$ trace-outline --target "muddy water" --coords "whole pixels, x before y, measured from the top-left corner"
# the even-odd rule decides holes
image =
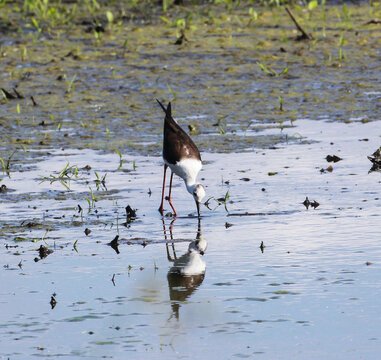
[[[176,27],[158,23],[117,22],[101,34],[100,42],[79,20],[69,27],[44,28],[41,34],[15,22],[10,13],[10,30],[1,35],[0,86],[13,93],[15,87],[25,98],[0,100],[0,156],[9,169],[0,175],[7,190],[0,193],[1,226],[0,357],[15,359],[38,357],[141,359],[196,358],[337,359],[378,358],[381,336],[379,328],[380,265],[380,173],[368,173],[371,164],[366,157],[380,147],[379,24],[366,23],[379,15],[379,7],[352,6],[345,22],[342,8],[327,7],[325,21],[320,8],[311,13],[295,10],[297,17],[316,40],[308,42],[294,41],[297,35],[283,9],[257,8],[259,18],[248,26],[248,8],[238,8],[230,14],[213,7],[214,17],[203,8],[196,8],[190,28],[185,31],[189,41],[176,47]],[[202,151],[204,167],[200,175],[210,197],[199,226],[193,201],[178,179],[174,191],[175,205],[180,215],[175,221],[170,217],[161,218],[157,211],[160,202],[162,114],[154,99],[173,100],[175,117],[182,126],[194,125],[192,135]],[[190,14],[184,9],[168,16],[170,22]],[[302,205],[306,197],[320,204],[316,209]],[[269,77],[256,62],[271,68],[277,74]],[[326,155],[337,155],[343,159],[336,163],[327,163]],[[126,217],[126,206],[136,209],[136,217]],[[340,59],[338,43],[341,35],[345,38]],[[192,270],[192,276],[183,277],[176,274]],[[118,235],[118,246],[107,245]],[[67,166],[67,177],[58,175]]]
[[[180,215],[175,221],[159,217],[161,158],[123,155],[125,162],[118,171],[119,156],[88,150],[54,150],[33,167],[3,180],[11,191],[2,195],[2,247],[0,339],[1,356],[15,359],[27,356],[77,358],[188,358],[192,357],[249,358],[260,356],[264,358],[335,359],[339,353],[347,359],[376,359],[380,348],[379,301],[381,252],[380,247],[380,173],[368,173],[370,163],[366,157],[378,146],[381,129],[380,122],[346,124],[297,120],[294,128],[284,130],[284,135],[303,134],[308,143],[289,144],[273,149],[226,154],[203,153],[205,165],[201,175],[209,196],[220,198],[230,192],[226,207],[210,199],[209,209],[202,207],[201,238],[207,250],[190,257],[188,246],[199,237],[194,205],[180,181],[176,181],[174,192],[175,204]],[[41,177],[56,174],[68,163],[82,169],[88,164],[92,170],[79,170],[78,177],[66,183],[70,190],[58,182],[41,181]],[[184,278],[171,274],[175,268],[182,268],[193,265],[195,276]],[[340,156],[343,160],[332,164],[333,171],[320,172],[331,164],[324,159],[327,154]],[[105,188],[96,189],[94,170],[101,177],[107,172]],[[136,217],[126,224],[125,208],[128,204],[137,211]],[[320,204],[316,209],[306,209],[302,203],[306,196]],[[55,252],[40,260],[38,249],[42,244]],[[119,234],[118,251],[107,245]],[[91,198],[90,187],[97,201],[89,204],[85,198]],[[57,302],[51,309],[51,295]],[[85,236],[86,227],[92,231]]]

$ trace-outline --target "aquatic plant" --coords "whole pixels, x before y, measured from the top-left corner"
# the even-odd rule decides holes
[[[267,63],[257,61],[256,63],[265,74],[272,77],[279,77],[279,76],[288,74],[289,69],[286,67],[280,72],[279,73],[274,70],[266,64]]]
[[[3,172],[8,174],[9,173],[10,163],[11,160],[15,153],[16,153],[17,149],[13,151],[7,159],[5,162],[3,158],[0,158],[0,161],[2,165]]]
[[[172,102],[175,98],[176,100],[176,94],[173,90],[171,86],[168,84],[167,83],[167,87],[170,92],[171,93],[173,97]]]
[[[97,198],[95,196],[91,187],[89,187],[90,193],[90,199],[89,197],[85,197],[86,202],[87,201],[89,208],[88,207],[88,212],[92,211],[91,210],[91,208],[95,208],[95,203],[97,200]]]
[[[125,56],[128,46],[129,42],[129,38],[126,38],[124,41],[122,46],[123,50],[122,56]]]
[[[229,195],[229,191],[227,191],[223,199],[223,201],[226,212],[228,212],[227,206],[227,202],[230,196]]]
[[[79,253],[77,248],[78,240],[78,239],[74,242],[73,247],[73,249],[78,253]]]
[[[308,15],[308,20],[310,20],[312,16],[312,14],[314,10],[314,9],[318,7],[318,1],[316,0],[312,0],[310,1],[309,1],[307,5]]]
[[[338,57],[339,61],[343,60],[345,58],[345,54],[343,50],[343,44],[344,46],[347,42],[345,38],[344,39],[344,34],[341,34],[339,39],[338,48],[339,48],[338,53]]]
[[[309,11],[311,11],[317,7],[318,7],[318,1],[316,0],[312,0],[308,3],[307,7]]]
[[[223,204],[214,197],[209,197],[204,203],[204,204],[209,210],[213,211],[217,209],[220,205],[221,205]],[[211,204],[210,203],[212,200],[218,204],[213,208],[210,207]]]
[[[344,3],[342,6],[342,10],[343,20],[344,25],[347,29],[351,29],[352,27],[352,12],[351,12],[349,7]]]
[[[70,190],[69,184],[70,180],[74,179],[78,179],[79,174],[77,165],[72,165],[71,167],[69,162],[68,162],[65,167],[61,170],[57,176],[51,174],[47,177],[48,176],[40,176],[41,180],[41,183],[45,181],[50,181],[50,185],[51,184],[55,182],[58,181],[68,190]]]
[[[99,46],[100,45],[101,37],[101,31],[98,31],[94,30],[94,34],[96,41],[96,46]]]
[[[217,124],[216,122],[215,126],[218,126],[219,134],[222,135],[226,134],[226,127],[223,122],[224,119],[228,117],[228,115],[221,115],[217,120]]]
[[[42,31],[41,27],[39,26],[39,22],[34,18],[31,19],[32,24],[37,31],[36,39],[33,40],[37,40]]]
[[[49,228],[47,228],[46,231],[42,237],[42,241],[46,242],[44,243],[47,244],[45,238],[46,240],[47,235],[51,229]]]
[[[250,7],[248,12],[249,16],[250,17],[248,22],[246,26],[249,27],[253,21],[257,21],[258,19],[258,13],[251,7]]]
[[[278,96],[279,102],[279,110],[282,111],[283,111],[283,106],[284,102],[281,96]]]
[[[167,0],[162,0],[162,8],[163,12],[167,12],[169,5],[169,1]]]
[[[106,185],[106,179],[107,173],[104,174],[103,177],[100,177],[98,173],[95,170],[94,172],[96,176],[96,179],[94,180],[96,185],[97,191],[99,191],[101,189],[107,190]]]
[[[96,0],[83,0],[84,5],[86,10],[92,15],[94,15],[98,9],[99,10],[101,8],[99,4]]]
[[[27,48],[26,46],[22,46],[21,48],[20,55],[21,61],[23,62],[27,59],[28,55],[27,57],[28,53]]]
[[[70,81],[65,81],[68,86],[66,92],[68,94],[72,93],[74,90],[74,83],[77,77],[77,74],[75,74]]]
[[[119,165],[117,170],[120,170],[122,168],[123,164],[123,162],[126,160],[122,159],[122,153],[121,155],[120,151],[116,150],[114,151],[118,154],[119,158]]]
[[[279,7],[284,4],[287,4],[293,2],[290,0],[259,0],[262,5],[268,7]]]
[[[106,13],[106,17],[108,21],[110,27],[111,29],[114,22],[114,17],[113,13],[109,10],[107,10]]]
[[[240,1],[236,2],[232,0],[214,0],[214,3],[217,4],[224,4],[225,6],[226,11],[230,14],[235,4],[238,6]]]
[[[283,123],[284,121],[281,117],[278,121],[280,130],[281,130],[281,133],[283,131],[284,127]]]

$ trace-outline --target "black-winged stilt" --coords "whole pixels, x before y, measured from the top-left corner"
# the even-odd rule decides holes
[[[171,103],[169,102],[166,109],[161,102],[156,99],[159,104],[165,113],[164,126],[163,156],[164,164],[164,172],[162,194],[161,204],[158,210],[163,216],[163,208],[166,172],[168,166],[171,170],[171,175],[170,180],[168,201],[174,212],[174,216],[178,216],[171,199],[171,193],[173,174],[176,174],[184,180],[187,190],[191,194],[196,202],[198,217],[200,217],[200,203],[205,195],[205,191],[204,186],[196,182],[197,176],[202,167],[200,152],[192,140],[185,132],[175,121],[172,117],[171,112]]]

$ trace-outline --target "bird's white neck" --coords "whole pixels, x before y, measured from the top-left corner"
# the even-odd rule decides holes
[[[187,158],[179,161],[175,164],[167,164],[176,175],[180,176],[184,181],[187,189],[192,195],[195,185],[196,187],[196,179],[198,174],[201,169],[202,165],[200,160],[191,158]]]
[[[193,195],[194,190],[197,185],[198,185],[195,181],[191,182],[184,180],[186,187],[188,192]]]

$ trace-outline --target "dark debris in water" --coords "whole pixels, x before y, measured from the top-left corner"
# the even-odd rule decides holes
[[[9,100],[13,100],[17,98],[18,97],[14,95],[7,91],[6,89],[2,88],[1,89],[1,90],[3,94],[4,97]]]
[[[305,209],[308,209],[310,205],[310,202],[307,196],[305,200],[304,200],[302,204],[307,208]]]
[[[85,235],[88,236],[91,232],[91,230],[87,228],[84,230]]]
[[[51,309],[54,309],[57,303],[56,298],[55,300],[56,294],[57,293],[53,293],[51,297],[50,303],[51,307]]]
[[[291,10],[287,7],[285,8],[287,12],[294,24],[297,29],[301,34],[297,36],[296,40],[298,41],[303,40],[312,40],[313,38],[312,36],[308,34],[296,19],[296,18]]]
[[[368,156],[368,159],[372,162],[372,166],[370,170],[369,169],[369,173],[375,171],[380,171],[381,169],[381,147],[380,147],[370,156]]]
[[[137,211],[136,209],[132,209],[130,205],[127,205],[126,210],[126,216],[131,219],[135,219],[136,217],[136,211]]]
[[[302,204],[307,208],[307,211],[310,206],[314,209],[315,209],[320,205],[316,200],[310,201],[308,197],[306,197],[306,198],[303,202]]]
[[[381,20],[377,18],[373,18],[375,19],[372,19],[364,24],[364,25],[377,24],[381,24]]]
[[[127,205],[125,209],[126,211],[126,223],[125,221],[122,225],[126,227],[130,227],[129,226],[133,220],[134,221],[136,218],[136,213],[137,209],[133,209],[130,205]]]
[[[38,104],[35,100],[33,96],[30,96],[30,98],[32,102],[33,106],[38,106]]]
[[[16,88],[13,88],[13,92],[15,93],[17,98],[20,99],[24,99],[24,96],[19,93]]]
[[[174,44],[177,45],[181,45],[185,42],[188,42],[188,40],[185,35],[185,33],[183,29],[181,29],[180,35],[176,40]]]
[[[7,249],[12,248],[16,248],[19,246],[17,245],[12,245],[6,244],[5,247]]]
[[[328,172],[332,172],[333,171],[333,167],[331,165],[329,166],[328,167],[324,169],[325,168],[321,168],[320,171],[322,173]]]
[[[315,200],[311,202],[311,208],[312,206],[315,210],[320,204]]]
[[[233,227],[233,224],[226,222],[225,225],[226,230],[227,229],[231,227],[232,225]]]
[[[40,259],[36,257],[34,260],[35,262],[39,262],[38,261],[45,258],[52,253],[53,253],[53,250],[49,249],[46,246],[42,245],[41,244],[39,250],[38,248],[39,254]]]
[[[115,250],[115,251],[118,255],[120,252],[118,248],[119,244],[118,242],[119,236],[120,235],[116,235],[114,239],[109,243],[106,245],[108,245]]]
[[[327,155],[326,158],[327,162],[333,162],[335,163],[343,159],[336,155]]]

